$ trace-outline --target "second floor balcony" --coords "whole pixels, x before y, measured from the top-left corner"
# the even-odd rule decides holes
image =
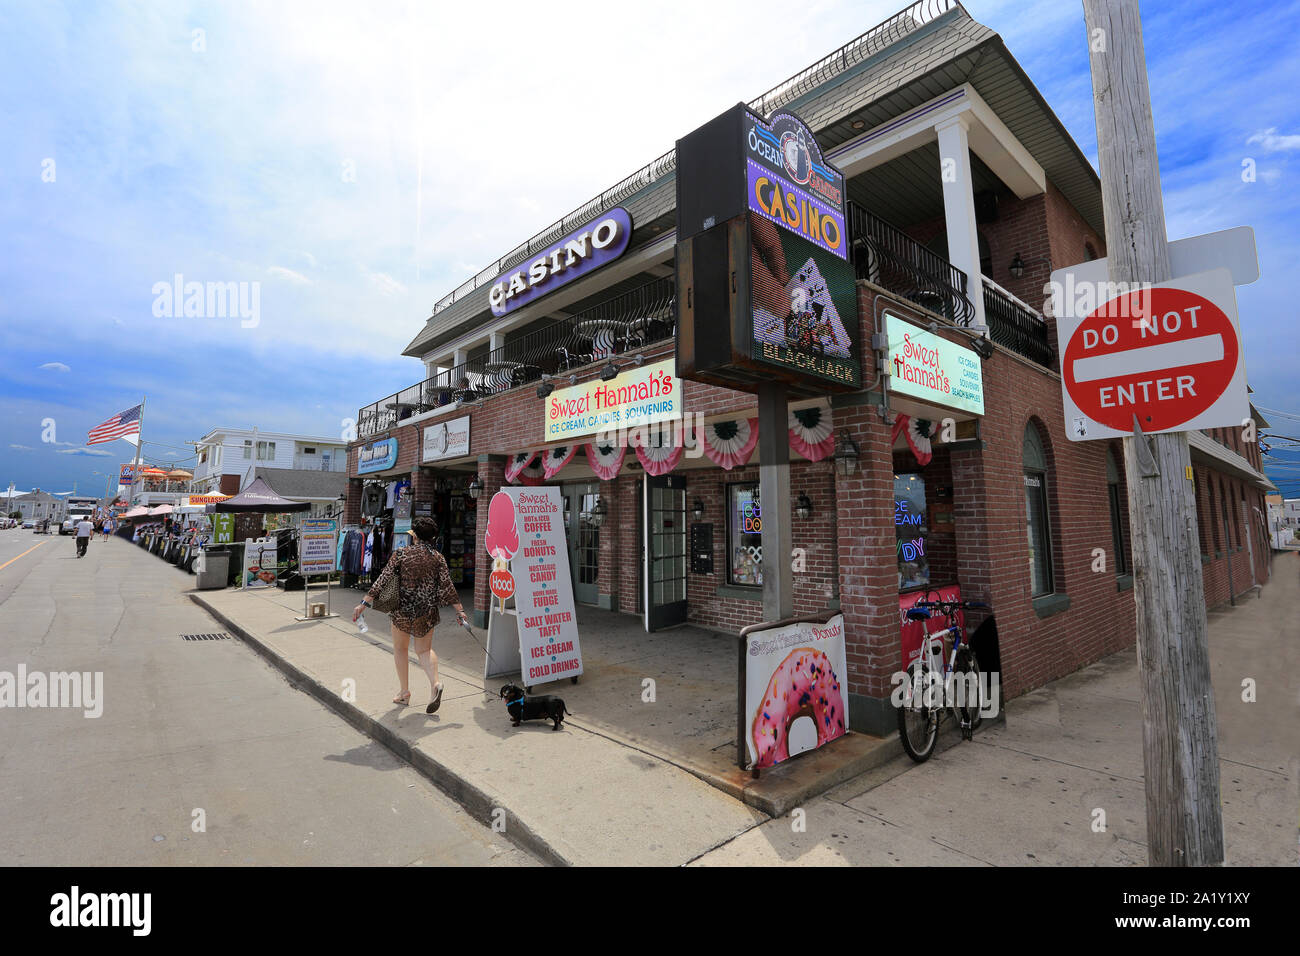
[[[664,276],[622,293],[593,307],[507,341],[503,345],[358,410],[357,437],[366,440],[410,418],[454,403],[468,403],[541,380],[543,376],[555,376],[674,338],[675,330],[674,279]]]
[[[378,435],[408,419],[447,405],[468,403],[605,360],[671,339],[675,333],[675,288],[672,276],[653,280],[544,327],[509,338],[503,345],[358,410],[357,437],[363,440]],[[942,256],[869,211],[853,204],[849,205],[856,276],[959,326],[969,327],[975,315],[968,276]],[[978,278],[991,340],[1050,369],[1056,366],[1048,327],[1041,314],[986,277]]]

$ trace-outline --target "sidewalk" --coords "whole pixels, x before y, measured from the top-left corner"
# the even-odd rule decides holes
[[[795,833],[790,818],[771,820],[696,861],[700,865],[1147,865],[1142,723],[1136,652],[1132,647],[1009,702],[1005,723],[980,729],[971,743],[952,743],[919,766],[902,756],[806,804],[804,831]],[[1228,865],[1295,865],[1297,860],[1297,809],[1300,805],[1300,628],[1295,611],[1300,598],[1300,554],[1275,556],[1272,580],[1262,590],[1209,613],[1210,656],[1218,726],[1225,860]],[[1255,702],[1243,701],[1243,680],[1255,680]],[[1103,810],[1105,830],[1094,828]]]
[[[334,588],[331,603],[337,618],[302,623],[302,592],[232,590],[191,592],[191,598],[271,661],[300,689],[308,692],[417,767],[479,819],[489,823],[498,807],[506,812],[508,837],[543,859],[553,863],[683,865],[758,824],[889,759],[899,749],[896,741],[854,734],[755,779],[735,766],[736,639],[691,627],[646,634],[634,617],[588,608],[580,609],[585,672],[576,686],[566,681],[541,686],[537,692],[563,696],[572,715],[557,734],[543,721],[512,727],[497,691],[506,678],[482,682],[484,652],[446,611],[433,637],[445,691],[439,714],[427,716],[428,682],[411,655],[412,707],[402,708],[390,703],[397,687],[386,615],[368,611],[369,634],[360,634],[349,620],[360,591]],[[644,700],[646,678],[654,680],[654,702]],[[354,681],[355,699],[344,699],[345,681]],[[313,588],[311,601],[324,601],[325,589]]]

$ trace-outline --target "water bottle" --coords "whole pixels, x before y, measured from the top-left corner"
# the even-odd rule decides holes
[[[368,627],[363,613],[357,620],[357,628],[360,633],[364,634],[368,633]]]

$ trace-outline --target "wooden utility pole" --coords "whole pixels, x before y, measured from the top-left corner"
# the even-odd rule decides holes
[[[1143,437],[1139,433],[1124,439],[1132,544],[1137,641],[1143,717],[1143,743],[1149,864],[1156,866],[1218,865],[1224,860],[1216,713],[1209,667],[1207,619],[1188,438],[1184,432]],[[1171,279],[1153,121],[1137,0],[1083,0],[1090,55],[1110,282],[1161,283]]]

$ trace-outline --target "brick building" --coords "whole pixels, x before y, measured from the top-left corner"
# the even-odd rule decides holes
[[[958,3],[925,0],[873,29],[749,105],[759,117],[790,110],[810,126],[825,157],[845,175],[856,285],[852,289],[863,388],[792,401],[790,471],[792,540],[796,552],[795,601],[798,614],[837,608],[845,615],[851,725],[880,733],[894,727],[889,677],[903,665],[903,607],[935,588],[991,604],[999,632],[995,660],[1006,696],[1014,696],[1133,643],[1135,630],[1123,455],[1119,442],[1070,441],[1065,434],[1054,322],[1037,308],[1051,269],[1105,255],[1100,188],[1096,173],[995,33],[973,20]],[[505,465],[517,456],[580,446],[551,481],[563,494],[577,603],[640,616],[648,631],[682,621],[731,633],[762,619],[755,564],[763,536],[747,530],[759,516],[757,455],[730,470],[718,466],[686,432],[689,448],[666,474],[652,474],[644,456],[628,448],[614,477],[600,479],[591,436],[546,440],[548,397],[598,381],[630,383],[675,354],[675,155],[671,151],[526,242],[440,301],[405,351],[427,367],[421,382],[359,410],[357,440],[349,450],[347,524],[394,520],[379,500],[407,481],[414,511],[438,517],[455,577],[469,588],[480,625],[487,619],[489,563],[471,489],[483,503],[506,483]],[[1215,605],[1268,580],[1268,550],[1258,445],[1229,429],[1192,435],[1208,602]],[[615,207],[627,212],[632,232],[621,255],[510,311],[498,308],[491,289],[566,236],[595,227]],[[901,391],[886,350],[869,347],[888,324],[978,359],[983,408],[978,412]],[[724,436],[740,434],[756,420],[757,399],[750,393],[678,378],[682,413]],[[903,422],[934,436],[928,457]]]

